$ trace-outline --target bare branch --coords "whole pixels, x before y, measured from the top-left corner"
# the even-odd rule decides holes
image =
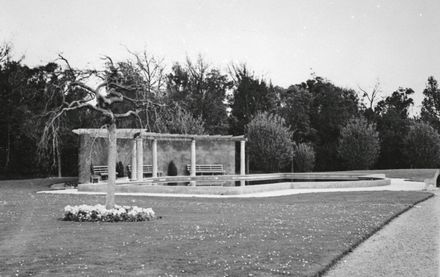
[[[69,61],[63,56],[60,54],[58,54],[59,59],[63,61],[67,66],[70,71],[74,72],[74,71],[70,65]]]
[[[375,102],[378,95],[381,91],[380,86],[380,82],[381,81],[377,80],[371,92],[372,93],[370,93],[363,89],[358,85],[358,89],[363,93],[362,96],[363,98],[367,98],[370,110],[371,109],[373,109],[374,103]]]
[[[126,113],[120,114],[114,114],[115,119],[116,118],[120,118],[132,116],[136,116],[138,114],[139,110],[134,111],[132,110],[128,111]]]

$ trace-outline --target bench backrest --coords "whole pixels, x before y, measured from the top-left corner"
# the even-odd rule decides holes
[[[104,173],[108,173],[108,166],[92,166],[93,172],[95,174]]]
[[[223,165],[224,164],[196,164],[196,172],[224,172]],[[191,166],[189,163],[187,166],[187,169],[190,173],[191,171]]]
[[[146,173],[144,172],[148,173],[152,173],[153,169],[152,171],[152,165],[143,165],[143,172]],[[131,171],[132,167],[131,165],[126,166],[128,167],[129,171]]]

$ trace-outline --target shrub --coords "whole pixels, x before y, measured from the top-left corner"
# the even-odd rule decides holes
[[[117,178],[118,177],[125,177],[124,167],[121,161],[119,161],[116,165]]]
[[[277,115],[265,113],[258,113],[250,122],[247,126],[248,150],[251,162],[254,168],[270,172],[276,171],[290,163],[293,153],[293,146],[290,139],[292,135],[285,123],[284,119]]]
[[[436,130],[428,124],[424,122],[415,122],[411,124],[410,129],[404,140],[405,144],[405,149],[404,151],[408,159],[409,163],[412,168],[429,168],[438,167],[440,164],[440,137]]]
[[[67,221],[88,222],[95,222],[99,221],[104,222],[114,222],[125,221],[129,222],[142,221],[147,221],[152,220],[156,218],[154,211],[150,208],[140,208],[136,206],[121,206],[115,205],[115,208],[107,210],[104,205],[98,205],[93,206],[87,205],[71,206],[69,205],[64,208],[64,215],[63,220]]]
[[[168,168],[167,175],[170,176],[177,176],[178,172],[177,168],[173,161],[171,161],[168,166]],[[177,185],[177,183],[169,183],[169,185]]]
[[[315,162],[315,152],[312,146],[309,145],[305,143],[294,144],[294,150],[293,154],[294,158],[294,171],[299,172],[308,172],[313,170]]]
[[[343,160],[346,169],[368,169],[373,166],[379,156],[380,148],[379,136],[374,124],[369,124],[365,118],[352,118],[341,130],[339,141],[338,153],[340,158]]]

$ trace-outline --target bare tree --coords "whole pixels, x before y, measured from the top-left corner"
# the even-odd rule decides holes
[[[150,54],[145,50],[141,53],[131,52],[133,51],[128,50],[135,60],[135,66],[132,68],[136,68],[139,74],[142,79],[142,83],[144,96],[145,100],[151,94],[155,94],[164,92],[166,85],[166,79],[165,70],[164,59]]]
[[[126,79],[126,81],[137,87],[135,98],[145,102],[142,110],[139,114],[140,118],[142,118],[142,126],[149,130],[155,129],[155,123],[160,113],[166,112],[163,106],[157,105],[156,104],[163,101],[166,94],[166,82],[167,78],[165,70],[166,69],[163,58],[152,55],[145,50],[142,52],[135,52],[127,49],[132,58],[118,63],[118,67]]]
[[[116,121],[121,118],[134,117],[139,119],[139,112],[149,106],[154,105],[150,99],[146,97],[139,98],[138,95],[144,94],[145,87],[136,82],[130,81],[130,76],[127,76],[127,72],[121,69],[122,64],[114,64],[110,57],[105,57],[106,67],[105,71],[87,70],[76,70],[71,67],[69,63],[64,57],[60,57],[66,64],[68,68],[59,73],[60,81],[57,88],[58,97],[62,99],[57,101],[59,104],[47,111],[45,115],[47,119],[42,138],[42,142],[52,139],[53,143],[58,143],[56,134],[59,129],[59,123],[65,113],[74,110],[85,108],[89,108],[103,115],[107,120],[105,127],[108,131],[108,172],[109,172],[107,185],[106,206],[107,209],[113,208],[115,204],[116,159],[117,155],[116,132]],[[85,83],[94,77],[100,80],[99,84],[94,88]],[[123,104],[122,108],[119,104]]]
[[[373,110],[373,107],[378,95],[381,91],[380,85],[380,81],[378,80],[377,80],[371,92],[367,92],[367,91],[363,89],[359,86],[358,87],[362,94],[362,98],[365,99],[365,98],[367,99],[368,107],[371,110]]]

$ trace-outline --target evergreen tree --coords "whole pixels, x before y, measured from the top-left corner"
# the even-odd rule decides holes
[[[299,142],[310,141],[313,137],[316,131],[311,126],[310,114],[312,99],[311,93],[305,88],[299,85],[292,85],[286,90],[278,88],[280,91],[280,101],[279,114],[285,119],[288,126],[290,126],[293,135],[292,140]]]
[[[316,170],[322,171],[331,170],[337,170],[343,167],[338,155],[338,139],[340,135],[340,130],[348,121],[351,118],[358,115],[358,97],[354,90],[346,89],[338,87],[323,78],[315,77],[302,84],[302,87],[308,90],[312,94],[312,99],[310,109],[310,116],[311,128],[316,130],[316,135],[311,139],[315,146],[316,154]]]
[[[440,91],[437,80],[432,76],[430,76],[426,85],[426,87],[423,92],[424,98],[422,102],[421,114],[421,119],[426,122],[427,122],[436,129],[440,132]]]
[[[229,99],[231,111],[231,133],[238,135],[243,134],[245,127],[258,112],[262,112],[275,113],[277,106],[277,96],[274,87],[270,84],[268,85],[264,80],[256,78],[248,69],[245,65],[240,66],[232,66],[231,74],[234,81],[233,94]]]
[[[409,109],[413,104],[413,100],[410,96],[415,92],[409,88],[400,88],[396,91],[394,91],[392,95],[381,101],[377,105],[375,109],[377,116],[377,126],[381,143],[380,154],[378,162],[378,168],[405,168],[408,166],[408,162],[402,150],[403,150],[405,146],[404,139],[409,129],[410,120],[409,117]]]

